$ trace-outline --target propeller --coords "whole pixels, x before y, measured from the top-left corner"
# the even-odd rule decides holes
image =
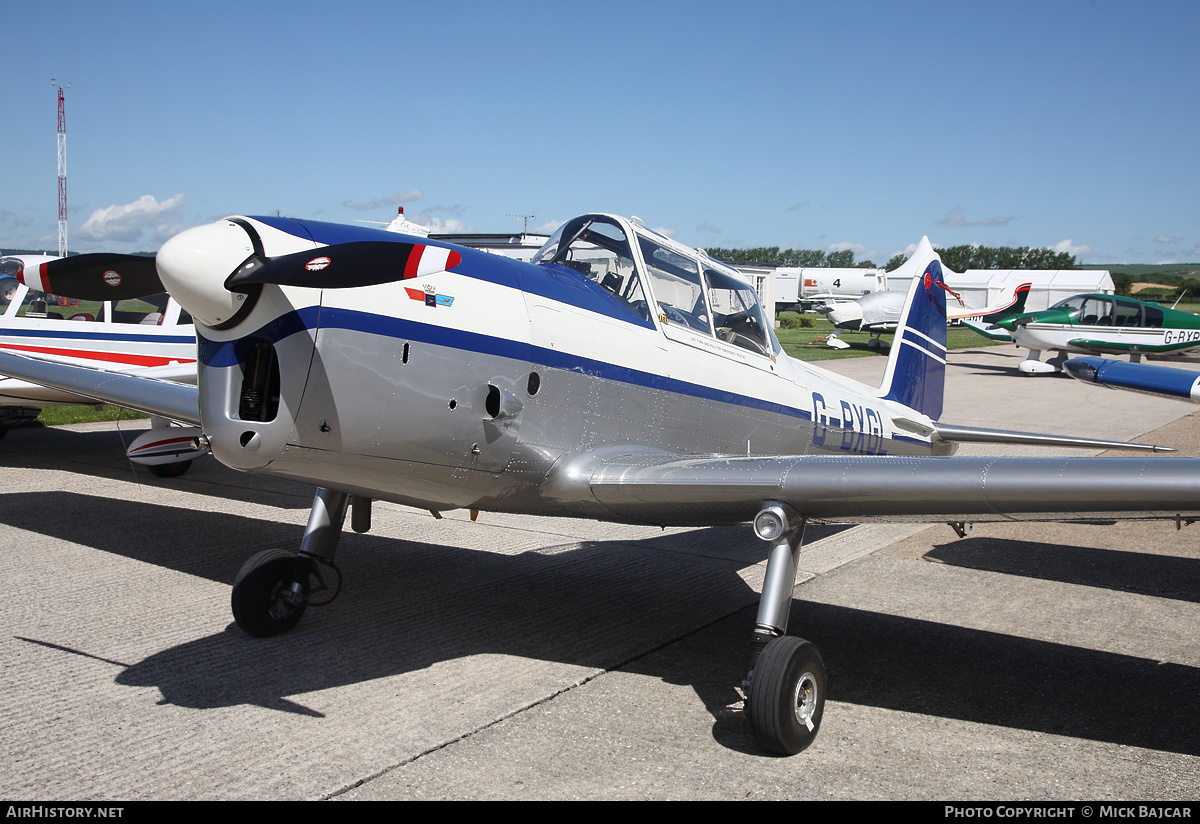
[[[17,279],[31,288],[48,293],[86,300],[124,300],[156,294],[166,291],[157,273],[154,257],[109,253],[92,253],[61,258],[41,263],[36,269],[24,268],[16,274]]]
[[[235,292],[243,292],[256,283],[323,289],[364,287],[418,277],[454,268],[461,262],[461,255],[455,251],[435,246],[397,242],[357,241],[327,246],[313,250],[281,256],[261,262],[249,261],[224,281],[225,288]]]
[[[253,284],[270,284],[316,288],[353,288],[418,277],[453,268],[462,260],[458,252],[434,246],[394,242],[364,241],[339,244],[265,260],[253,258],[226,279],[225,287],[231,291],[244,292]],[[16,258],[7,258],[4,275],[11,275],[32,288],[48,293],[86,300],[122,300],[146,296],[166,291],[157,271],[154,257],[111,253],[92,253],[72,256],[42,263],[36,268],[24,268]]]

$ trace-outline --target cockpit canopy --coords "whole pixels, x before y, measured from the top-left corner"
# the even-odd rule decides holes
[[[1049,307],[1064,312],[1078,325],[1147,328],[1162,328],[1164,313],[1160,307],[1109,295],[1091,294],[1072,296]]]
[[[560,226],[531,261],[536,264],[566,267],[593,280],[647,326],[656,322],[673,338],[678,330],[707,339],[715,338],[759,354],[772,355],[781,351],[753,288],[734,270],[680,244],[616,216],[593,214],[578,217]]]

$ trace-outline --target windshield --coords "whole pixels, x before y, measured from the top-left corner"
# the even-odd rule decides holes
[[[717,336],[726,341],[758,353],[767,354],[771,349],[768,330],[770,326],[765,317],[755,291],[750,285],[726,273],[710,268],[705,268],[704,273],[712,303],[714,324],[717,328]]]
[[[558,229],[531,261],[535,264],[555,264],[569,267],[597,283],[619,301],[632,313],[648,323],[652,318],[624,230],[613,220],[598,216],[587,216],[570,221]]]
[[[659,306],[660,316],[668,323],[682,324],[696,331],[709,335],[713,334],[697,262],[647,238],[638,236],[643,257],[647,265],[652,291]]]

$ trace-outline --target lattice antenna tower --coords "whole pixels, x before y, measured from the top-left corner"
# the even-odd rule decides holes
[[[64,86],[58,83],[52,77],[51,84],[57,87],[58,118],[57,133],[58,187],[58,256],[63,257],[67,256],[68,234],[67,223],[68,211],[67,202],[66,139]],[[70,83],[65,88],[70,89]]]
[[[523,235],[528,233],[528,222],[532,219],[536,219],[536,214],[529,214],[525,215],[521,214],[509,214],[506,216],[523,219],[524,223],[523,230]]]

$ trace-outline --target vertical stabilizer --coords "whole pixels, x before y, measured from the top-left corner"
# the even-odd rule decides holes
[[[945,377],[947,320],[946,313],[946,291],[940,259],[925,236],[909,260],[891,276],[902,277],[911,271],[912,281],[895,335],[879,395],[914,409],[934,420],[938,419],[942,412]]]

